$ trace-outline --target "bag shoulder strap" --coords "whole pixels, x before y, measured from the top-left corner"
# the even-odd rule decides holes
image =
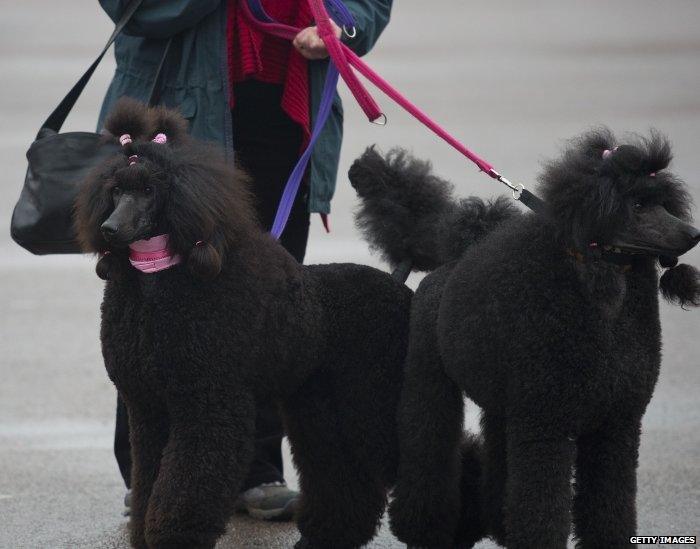
[[[49,116],[42,126],[41,132],[46,129],[52,130],[58,133],[97,67],[110,47],[121,32],[131,19],[143,0],[131,0],[125,9],[120,19],[116,25],[106,44],[98,56],[73,87]],[[164,58],[159,66],[159,70],[162,69]],[[166,46],[166,53],[169,48]]]

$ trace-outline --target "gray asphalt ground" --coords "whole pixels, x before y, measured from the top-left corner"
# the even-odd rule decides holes
[[[42,121],[92,59],[110,30],[110,22],[92,0],[0,0],[0,174],[0,306],[0,548],[124,548],[123,490],[111,452],[115,392],[103,370],[98,342],[98,312],[102,284],[93,273],[94,260],[81,257],[33,257],[12,244],[6,229],[24,177],[24,152]],[[532,182],[542,159],[555,155],[563,139],[602,122],[619,131],[644,131],[653,126],[669,134],[675,145],[675,170],[689,182],[696,200],[700,197],[698,139],[700,127],[700,3],[696,0],[562,0],[480,2],[460,0],[397,0],[391,25],[368,61],[386,77],[511,178]],[[639,535],[700,535],[700,352],[698,314],[663,305],[664,361],[660,382],[645,419],[639,473]],[[438,171],[458,183],[459,193],[490,196],[502,190],[382,97],[390,123],[385,129],[366,124],[353,102],[346,100],[346,141],[330,236],[324,234],[314,218],[308,258],[312,262],[350,261],[378,265],[351,223],[355,200],[345,175],[349,163],[369,144],[402,145],[432,159]],[[290,547],[297,536],[292,525],[262,525],[241,517],[234,519],[221,547]],[[91,129],[114,64],[110,58],[100,68],[66,129]],[[385,527],[370,547],[402,548]],[[687,256],[687,261],[700,266],[700,249]],[[468,403],[469,425],[474,426],[477,410]],[[289,484],[296,484],[293,468],[287,459]]]

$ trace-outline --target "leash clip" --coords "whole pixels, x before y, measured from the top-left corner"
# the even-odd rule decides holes
[[[520,200],[522,194],[525,189],[524,185],[520,183],[519,183],[517,184],[516,184],[514,189],[512,189],[512,195],[515,200]]]
[[[351,33],[348,29],[346,25],[342,25],[342,29],[346,36],[350,39],[354,39],[357,35],[357,30],[355,26],[351,26]]]
[[[519,183],[515,184],[503,176],[494,169],[491,169],[488,174],[511,189],[514,200],[519,200],[521,197],[525,188],[523,184]]]

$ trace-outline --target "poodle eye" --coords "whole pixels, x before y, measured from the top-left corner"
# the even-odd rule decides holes
[[[638,211],[642,210],[644,206],[641,202],[636,202],[633,207],[634,211],[638,212]]]
[[[144,189],[144,193],[148,195],[152,193],[153,192],[153,188],[150,186],[146,186]]]
[[[117,195],[121,193],[121,188],[117,186],[114,186],[111,190],[111,191],[113,195]]]

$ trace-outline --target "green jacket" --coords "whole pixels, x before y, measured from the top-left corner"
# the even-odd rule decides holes
[[[105,116],[118,98],[127,95],[146,102],[154,75],[168,39],[174,37],[164,69],[160,102],[170,107],[177,107],[190,122],[191,132],[196,137],[220,143],[231,157],[233,153],[231,113],[228,106],[229,89],[226,47],[226,14],[227,0],[144,0],[132,20],[115,43],[116,71],[103,103],[98,124],[100,129]],[[310,167],[309,211],[328,213],[336,182],[342,137],[343,111],[340,99],[336,94],[331,115],[315,148]],[[357,36],[346,43],[362,56],[369,51],[389,21],[392,0],[344,0],[356,20]],[[310,61],[311,112],[314,117],[320,102],[328,61]],[[116,23],[127,0],[99,0],[105,11]]]

